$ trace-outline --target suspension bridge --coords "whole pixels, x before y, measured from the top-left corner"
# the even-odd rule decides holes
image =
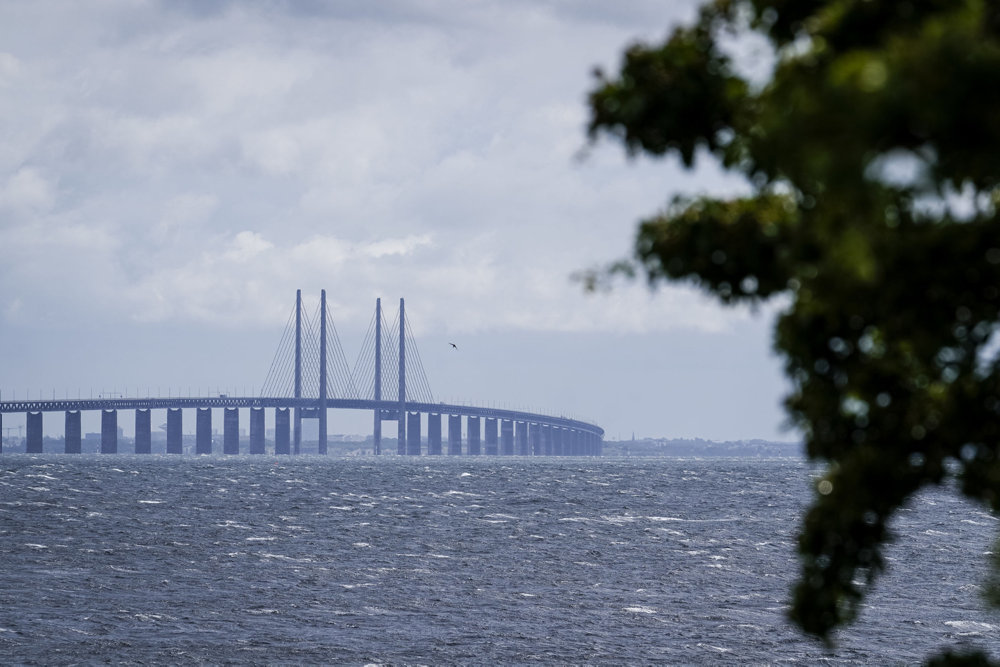
[[[81,413],[91,411],[101,412],[100,453],[118,453],[119,411],[135,411],[134,453],[152,454],[152,411],[166,410],[166,454],[184,454],[183,417],[185,408],[195,414],[194,454],[213,454],[213,411],[223,411],[222,454],[236,455],[241,453],[240,411],[249,412],[248,454],[299,454],[302,450],[304,420],[314,420],[318,423],[317,453],[328,454],[328,414],[330,410],[369,410],[373,413],[372,453],[382,454],[382,426],[385,421],[396,422],[397,455],[442,455],[600,456],[604,431],[599,426],[571,418],[507,409],[435,403],[405,312],[405,303],[401,297],[394,319],[388,323],[379,298],[354,368],[349,367],[322,290],[319,305],[311,317],[303,309],[300,289],[261,391],[258,396],[153,397],[0,401],[0,434],[3,414],[25,413],[25,450],[29,453],[43,453],[43,413],[63,412],[65,416],[64,453],[82,453]],[[273,410],[273,440],[266,440],[266,410]],[[444,417],[448,417],[446,437],[442,430]]]

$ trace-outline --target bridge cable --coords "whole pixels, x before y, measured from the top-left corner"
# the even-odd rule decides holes
[[[261,389],[261,397],[266,397],[270,394],[274,396],[282,396],[281,387],[284,373],[287,369],[288,348],[291,340],[294,336],[294,327],[295,309],[293,305],[267,375]]]
[[[387,332],[387,340],[383,348],[382,379],[382,394],[383,400],[395,401],[398,397],[398,383],[399,379],[398,364],[399,357],[398,350],[398,326],[399,318],[398,310],[390,326],[386,327],[383,320],[383,332]]]
[[[290,397],[294,396],[294,375],[295,341],[294,308],[293,306],[293,319],[289,326],[288,335],[282,359],[282,364],[279,370],[281,374],[281,384],[274,387],[278,392],[276,396]]]
[[[327,313],[327,366],[328,396],[334,396],[344,398],[358,398],[358,392],[353,380],[333,317],[328,306]],[[331,347],[331,332],[333,346]]]
[[[358,398],[374,399],[374,336],[376,315],[373,313],[351,374],[353,383],[356,387],[360,387],[365,390],[358,393]],[[368,369],[372,369],[369,376]]]
[[[319,305],[311,318],[307,311],[303,312],[302,326],[302,398],[319,398],[319,356],[317,338],[313,323],[318,319]]]
[[[415,385],[414,397],[421,402],[429,403],[433,403],[433,397],[412,331],[409,325],[409,317],[404,323],[405,331],[407,335],[407,392],[409,395],[409,380],[412,376],[416,381]]]

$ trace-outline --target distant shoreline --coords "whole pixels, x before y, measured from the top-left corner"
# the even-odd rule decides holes
[[[670,439],[664,438],[654,439],[646,438],[637,440],[607,441],[603,442],[603,456],[608,457],[724,457],[760,458],[786,458],[805,459],[802,442],[776,442],[757,439],[719,442],[700,439]]]

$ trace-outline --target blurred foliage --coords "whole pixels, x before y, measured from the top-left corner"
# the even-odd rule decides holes
[[[614,273],[643,274],[652,284],[676,280],[695,283],[727,303],[752,303],[785,294],[774,342],[794,387],[785,404],[793,422],[804,434],[808,456],[828,464],[798,538],[802,569],[792,597],[791,618],[807,632],[829,641],[835,628],[853,619],[866,592],[883,567],[890,518],[918,489],[954,478],[960,493],[1000,510],[1000,312],[1000,3],[983,0],[719,0],[703,6],[696,24],[676,29],[662,44],[629,46],[616,76],[600,73],[589,99],[591,141],[606,133],[622,141],[630,154],[677,156],[687,167],[704,158],[745,176],[747,197],[724,199],[705,197],[678,199],[639,226],[634,258],[585,276],[592,288]],[[748,34],[763,38],[770,47],[774,64],[765,80],[753,82],[739,72]],[[985,660],[984,656],[945,654],[935,660]],[[1000,603],[1000,583],[989,588]]]

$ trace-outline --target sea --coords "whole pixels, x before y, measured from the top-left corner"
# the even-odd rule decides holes
[[[940,487],[923,492],[897,516],[886,574],[878,580],[857,622],[837,633],[832,648],[804,636],[786,620],[789,591],[798,573],[794,538],[817,471],[799,459],[424,457],[198,457],[3,454],[0,462],[0,664],[187,664],[482,665],[561,664],[628,665],[915,664],[946,646],[977,647],[1000,657],[1000,616],[982,601],[981,589],[998,528],[996,516]]]

